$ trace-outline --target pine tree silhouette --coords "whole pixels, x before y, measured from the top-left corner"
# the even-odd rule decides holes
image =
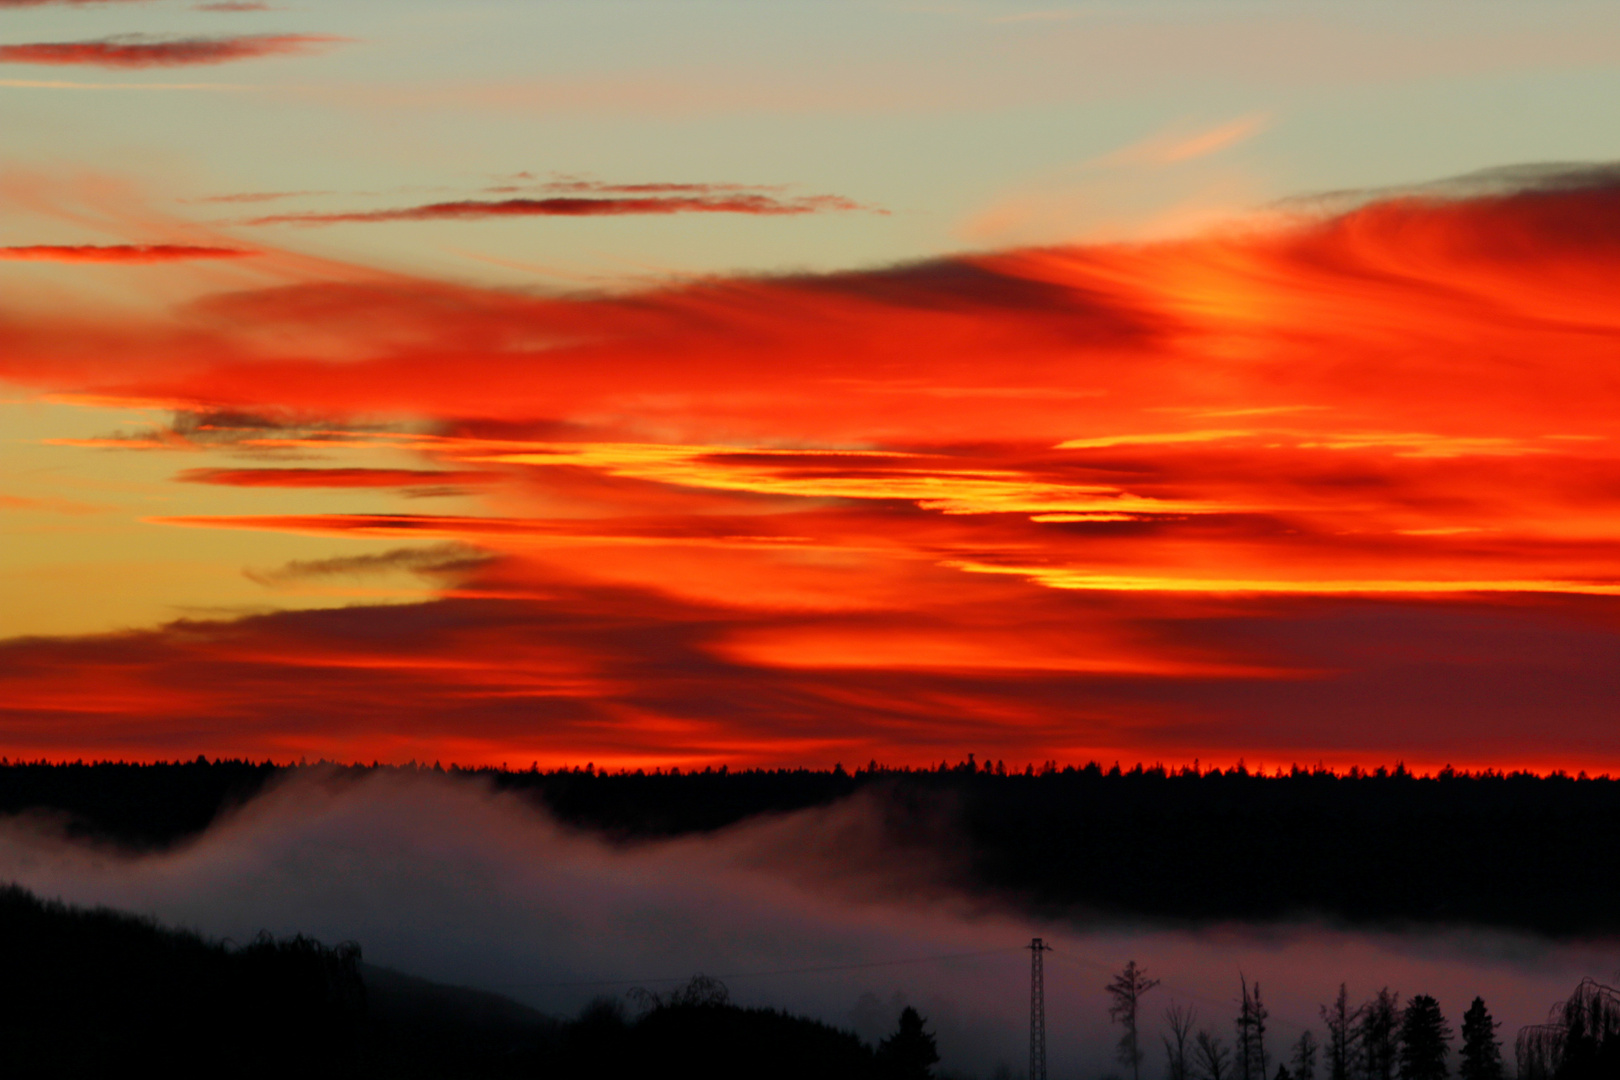
[[[1401,1015],[1399,1056],[1401,1080],[1443,1080],[1448,1074],[1446,1060],[1449,1050],[1447,1043],[1452,1033],[1445,1021],[1436,999],[1428,995],[1417,995],[1411,999]]]
[[[1498,1024],[1492,1019],[1481,997],[1476,997],[1463,1017],[1462,1028],[1463,1045],[1460,1051],[1459,1074],[1461,1080],[1502,1080],[1503,1070],[1500,1041],[1494,1036]]]
[[[877,1054],[880,1069],[883,1075],[894,1080],[930,1080],[934,1077],[933,1066],[940,1061],[934,1035],[926,1030],[926,1021],[913,1007],[907,1006],[900,1014],[897,1031],[880,1043]]]
[[[1315,1080],[1318,1052],[1319,1048],[1315,1035],[1309,1030],[1304,1030],[1294,1045],[1292,1057],[1292,1074],[1295,1080]]]

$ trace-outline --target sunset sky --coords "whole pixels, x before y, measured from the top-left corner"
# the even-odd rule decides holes
[[[322,757],[556,766],[922,765],[953,760],[1376,766],[1620,770],[1620,163],[1620,5],[1582,2],[1083,2],[328,0],[319,4],[0,0],[0,755],[28,758]]]

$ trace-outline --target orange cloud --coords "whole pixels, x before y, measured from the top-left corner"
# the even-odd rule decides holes
[[[468,544],[489,559],[436,577],[438,602],[281,615],[78,641],[15,643],[0,736],[26,746],[182,742],[210,716],[237,741],[219,752],[317,751],[450,740],[501,756],[695,756],[718,762],[881,759],[918,763],[971,750],[1000,757],[1238,758],[1610,767],[1620,762],[1609,716],[1620,631],[1620,417],[1612,368],[1620,331],[1612,284],[1620,270],[1620,187],[1593,175],[1469,197],[1399,196],[1320,216],[1160,243],[1002,252],[857,273],[701,280],[619,295],[544,296],[311,267],[291,285],[215,295],[149,318],[0,308],[0,377],[42,393],[175,407],[177,423],[96,444],[261,457],[181,472],[189,502],[148,527],[279,531],[333,543],[337,560],[351,539]],[[429,484],[468,487],[455,513],[420,515],[378,501]]]

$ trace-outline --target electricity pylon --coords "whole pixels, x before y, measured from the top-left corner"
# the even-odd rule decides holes
[[[1052,949],[1036,936],[1028,947],[1032,952],[1030,1029],[1030,1063],[1028,1080],[1047,1080],[1043,967],[1043,953]]]

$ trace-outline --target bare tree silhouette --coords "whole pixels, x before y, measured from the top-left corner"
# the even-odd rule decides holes
[[[1198,1069],[1197,1080],[1231,1080],[1230,1054],[1218,1036],[1214,1036],[1206,1029],[1201,1029],[1196,1036],[1196,1053]]]
[[[1140,1080],[1140,1067],[1143,1057],[1139,1042],[1137,1017],[1141,997],[1158,985],[1160,980],[1147,977],[1144,970],[1132,959],[1105,988],[1112,1001],[1109,1010],[1110,1018],[1124,1028],[1118,1044],[1118,1061],[1132,1069],[1132,1080]]]
[[[1320,1013],[1327,1027],[1329,1038],[1327,1043],[1329,1080],[1350,1080],[1353,1065],[1356,1061],[1360,1038],[1359,1026],[1364,1007],[1350,1008],[1346,984],[1341,983],[1339,992],[1332,1006],[1320,1006]]]
[[[1610,1080],[1620,1073],[1620,991],[1587,977],[1582,980],[1571,997],[1553,1007],[1548,1023],[1524,1028],[1518,1034],[1515,1049],[1520,1080]]]
[[[1166,1080],[1192,1080],[1191,1071],[1193,1047],[1193,1027],[1196,1021],[1196,1010],[1190,1006],[1186,1007],[1174,1002],[1163,1012],[1170,1033],[1161,1036],[1165,1047],[1168,1061]]]

